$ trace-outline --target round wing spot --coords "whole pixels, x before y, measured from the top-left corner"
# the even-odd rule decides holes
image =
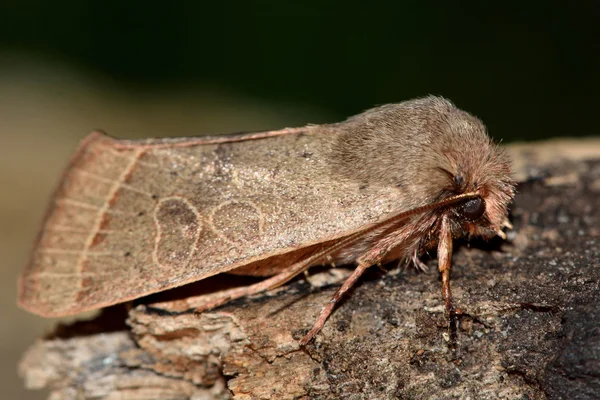
[[[230,242],[237,243],[251,242],[259,239],[262,233],[264,217],[259,207],[250,202],[244,201],[230,201],[220,205],[214,209],[211,217],[212,227],[220,236]]]
[[[154,261],[161,266],[186,266],[196,250],[196,244],[202,229],[200,216],[197,210],[187,199],[179,197],[169,197],[160,200],[154,212],[154,217],[157,233],[154,254]]]

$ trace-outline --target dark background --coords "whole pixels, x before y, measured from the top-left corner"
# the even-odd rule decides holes
[[[50,194],[75,145],[91,130],[98,127],[117,137],[165,136],[261,130],[340,120],[372,106],[430,94],[442,95],[483,119],[493,137],[507,141],[598,135],[600,14],[594,2],[521,2],[441,3],[409,1],[391,3],[363,2],[356,6],[348,2],[304,1],[293,4],[281,1],[240,1],[218,2],[186,1],[161,2],[4,0],[0,4],[0,251],[2,257],[0,303],[3,319],[0,325],[0,383],[2,398],[21,399],[45,398],[42,393],[26,392],[16,372],[19,357],[31,343],[54,323],[20,311],[15,305],[17,276],[24,264]]]
[[[497,6],[492,3],[432,2],[407,1],[384,5],[378,2],[361,2],[356,8],[347,2],[305,1],[295,3],[278,1],[238,1],[218,2],[184,1],[163,2],[81,1],[43,2],[45,1],[5,1],[0,7],[0,50],[15,50],[58,61],[80,70],[102,74],[123,90],[141,93],[173,88],[209,85],[269,102],[305,105],[326,111],[333,119],[340,119],[375,105],[430,94],[440,94],[481,117],[494,135],[512,140],[555,136],[596,134],[599,81],[599,11],[594,1],[561,2],[560,6],[547,2],[522,2]]]

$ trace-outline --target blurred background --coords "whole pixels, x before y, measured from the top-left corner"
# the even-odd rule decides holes
[[[335,122],[373,106],[430,94],[442,95],[483,119],[493,137],[506,141],[543,139],[558,136],[598,135],[600,50],[599,7],[594,1],[564,2],[558,7],[546,2],[522,2],[512,7],[498,3],[441,3],[408,1],[386,4],[367,2],[355,7],[350,3],[307,0],[296,3],[276,1],[234,1],[206,4],[199,1],[158,2],[5,0],[0,3],[0,239],[1,262],[0,385],[3,399],[42,399],[45,393],[25,391],[16,368],[23,350],[55,323],[23,312],[15,306],[17,275],[25,263],[49,196],[71,152],[88,132],[99,127],[115,137],[181,136],[263,130],[314,123]]]

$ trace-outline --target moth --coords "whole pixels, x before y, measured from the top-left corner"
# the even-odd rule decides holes
[[[314,326],[301,342],[306,345],[320,330],[337,303],[368,267],[399,259],[425,269],[420,257],[427,251],[436,249],[442,280],[442,296],[452,325],[458,314],[452,303],[450,276],[453,238],[505,236],[502,229],[510,226],[506,215],[515,190],[510,160],[503,150],[491,141],[481,121],[442,98],[433,96],[377,107],[339,123],[231,136],[167,139],[117,140],[97,131],[84,139],[72,158],[53,197],[29,262],[19,279],[19,306],[44,317],[61,316],[113,305],[224,273],[266,277],[257,283],[183,301],[187,307],[205,310],[237,298],[280,286],[312,266],[328,263],[358,265],[322,311]]]

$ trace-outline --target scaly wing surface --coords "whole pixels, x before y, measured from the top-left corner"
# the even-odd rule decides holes
[[[400,194],[393,188],[365,188],[358,183],[339,180],[328,164],[328,154],[331,138],[308,127],[231,137],[166,139],[135,141],[115,140],[101,133],[93,133],[83,141],[65,172],[53,198],[29,264],[21,276],[19,287],[19,301],[22,307],[43,316],[61,316],[110,305],[192,282],[258,261],[348,235],[392,212]]]

